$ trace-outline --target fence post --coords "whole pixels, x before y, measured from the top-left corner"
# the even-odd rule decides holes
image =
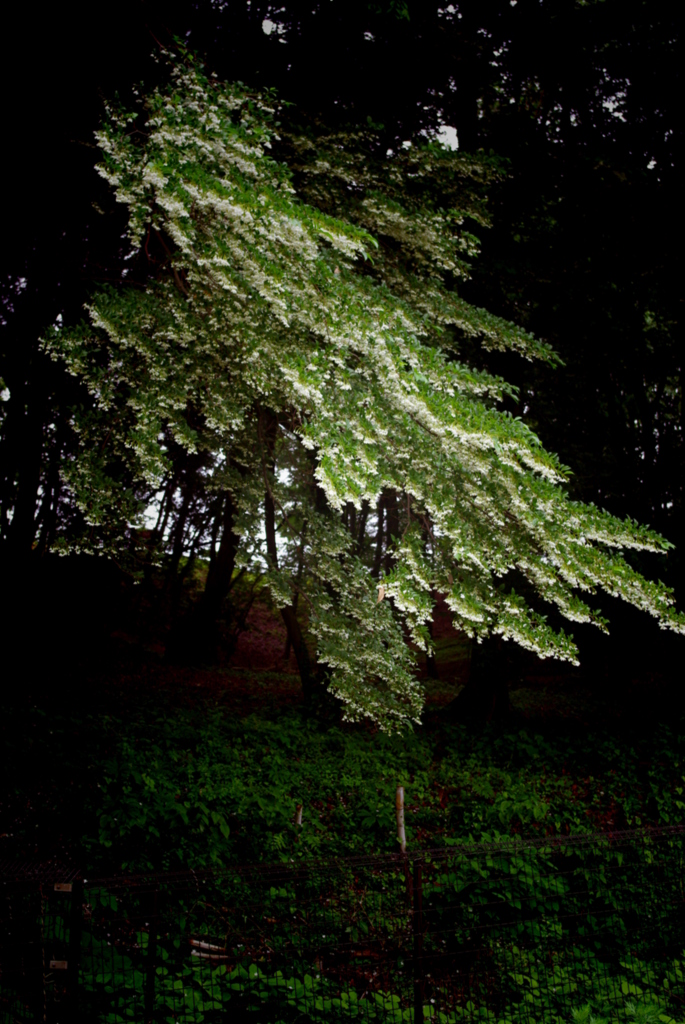
[[[154,1019],[155,997],[155,969],[158,922],[158,891],[156,887],[152,893],[150,903],[150,918],[148,926],[148,944],[146,962],[146,974],[144,999],[146,1024],[152,1024]]]
[[[83,882],[82,878],[76,878],[72,884],[69,926],[68,961],[67,974],[66,999],[70,1021],[76,1021],[78,1012],[77,1006],[83,917]]]
[[[412,888],[413,904],[412,927],[413,934],[414,994],[414,1024],[423,1024],[424,987],[423,936],[422,887],[422,863],[419,859],[413,862],[413,884]]]
[[[398,839],[400,846],[400,850],[403,855],[406,853],[406,838],[404,812],[404,786],[398,785],[396,789],[396,819]]]
[[[406,849],[406,838],[404,808],[404,787],[399,784],[396,788],[396,802],[395,800],[397,832],[405,879],[408,905],[413,908],[412,887],[412,876]]]

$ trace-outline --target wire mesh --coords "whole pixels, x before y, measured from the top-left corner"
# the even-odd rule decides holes
[[[394,1024],[432,1020],[445,1024],[474,1020],[523,1024],[569,1020],[569,1009],[589,1003],[618,1016],[628,997],[650,998],[679,1021],[685,1016],[685,895],[683,885],[685,825],[668,829],[473,845],[455,845],[408,856],[361,857],[338,861],[225,867],[220,870],[105,879],[75,882],[69,891],[12,877],[3,884],[0,1013],[2,1023],[46,1020],[64,1022],[216,1024],[221,1021],[281,1024],[348,1020]]]

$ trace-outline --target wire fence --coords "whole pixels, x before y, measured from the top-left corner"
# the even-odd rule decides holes
[[[3,1024],[44,1021],[56,1024],[151,1024],[155,1022],[285,1024],[345,1020],[383,1024],[484,1021],[502,1024],[569,1022],[571,1009],[589,1003],[613,1020],[622,1020],[629,998],[657,1003],[668,1020],[685,1021],[685,825],[661,829],[473,845],[460,844],[413,854],[226,868],[219,870],[86,880],[65,865],[0,867],[2,873],[0,971],[0,1020]]]

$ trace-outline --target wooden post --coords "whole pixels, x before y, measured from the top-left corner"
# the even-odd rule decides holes
[[[406,838],[404,812],[404,786],[398,785],[396,791],[396,812],[397,832],[400,845],[401,853],[406,855]]]
[[[294,818],[294,822],[296,826],[300,827],[302,826],[303,804],[296,804],[296,810]]]
[[[411,909],[412,906],[412,875],[406,851],[406,838],[404,812],[404,786],[398,785],[396,789],[396,814],[397,832],[402,860],[408,905]]]
[[[413,935],[414,987],[414,1024],[423,1024],[424,988],[423,941],[422,888],[422,864],[417,859],[413,866],[413,882],[412,891],[413,903],[412,926]]]

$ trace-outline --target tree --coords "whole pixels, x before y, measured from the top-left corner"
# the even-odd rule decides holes
[[[112,106],[98,139],[104,157],[99,169],[128,210],[132,286],[100,290],[88,305],[90,322],[74,329],[57,327],[44,339],[47,349],[87,385],[94,406],[78,423],[81,445],[64,474],[92,530],[92,543],[112,546],[141,511],[136,486],[160,487],[170,469],[170,446],[212,454],[210,488],[231,498],[226,527],[238,536],[232,564],[267,563],[267,582],[283,616],[306,688],[322,677],[344,704],[347,717],[369,716],[388,729],[419,716],[422,701],[405,636],[425,650],[435,593],[444,593],[456,625],[478,640],[495,633],[545,657],[577,660],[572,637],[550,625],[539,608],[509,585],[514,574],[570,621],[607,624],[578,593],[603,589],[654,615],[663,627],[685,633],[685,622],[666,587],[643,578],[622,556],[621,548],[664,551],[670,544],[653,531],[568,498],[563,485],[569,473],[522,420],[507,410],[517,391],[503,379],[459,360],[460,338],[479,338],[485,348],[556,362],[553,351],[530,334],[461,300],[456,289],[479,245],[465,225],[486,224],[484,193],[502,169],[494,158],[469,157],[425,140],[385,155],[375,132],[329,134],[319,125],[279,138],[273,96],[208,78],[189,54],[171,60],[171,83],[149,93],[134,112]]]
[[[385,149],[443,122],[457,127],[461,146],[470,151],[482,146],[512,159],[511,175],[497,197],[496,236],[480,260],[466,297],[550,340],[565,359],[574,388],[549,387],[552,417],[541,407],[548,442],[576,472],[574,496],[609,502],[613,512],[638,514],[676,541],[682,532],[682,446],[679,414],[682,374],[678,345],[667,340],[677,316],[677,240],[672,211],[678,208],[678,142],[679,10],[671,4],[608,0],[600,4],[491,0],[456,5],[287,0],[276,10],[265,0],[226,5],[124,0],[115,10],[101,4],[88,20],[62,12],[35,20],[29,8],[12,10],[4,85],[16,98],[8,109],[7,134],[22,135],[22,145],[2,169],[13,201],[6,210],[1,289],[0,376],[7,386],[0,411],[0,558],[13,574],[36,570],[53,526],[75,512],[54,483],[63,454],[62,416],[74,397],[66,375],[36,352],[36,339],[59,315],[70,323],[95,281],[121,279],[123,217],[114,215],[104,188],[96,195],[92,180],[92,133],[100,117],[100,96],[128,95],[133,81],[155,82],[160,71],[149,57],[153,40],[190,37],[220,75],[274,86],[301,108],[320,113],[327,124],[384,122]],[[533,413],[553,375],[535,375]],[[665,568],[677,583],[677,551]],[[39,120],[41,133],[26,133],[25,125]],[[634,340],[634,355],[626,359],[626,336]],[[575,287],[569,286],[569,265],[577,266]],[[46,178],[44,153],[52,154],[51,172]],[[610,452],[597,441],[611,433]],[[644,331],[645,313],[658,330]],[[648,367],[642,381],[635,365]],[[599,407],[613,412],[597,419]]]

